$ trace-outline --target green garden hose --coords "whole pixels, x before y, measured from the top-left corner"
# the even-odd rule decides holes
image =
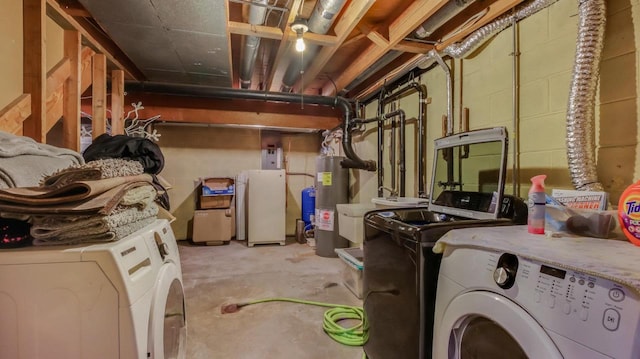
[[[236,312],[242,307],[260,303],[280,301],[281,302],[288,302],[325,307],[331,308],[324,313],[323,328],[326,333],[333,339],[339,343],[350,346],[363,346],[366,342],[368,338],[368,325],[364,315],[364,311],[362,307],[327,303],[304,300],[292,298],[278,297],[257,300],[243,303],[230,304],[220,307],[223,314]],[[346,328],[340,325],[339,322],[347,319],[360,320],[359,324]]]

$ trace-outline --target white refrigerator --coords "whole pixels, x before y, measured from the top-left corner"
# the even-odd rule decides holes
[[[248,247],[253,247],[255,244],[278,243],[285,246],[286,232],[286,174],[284,170],[249,170],[243,172],[238,176],[245,179],[244,198],[244,213],[246,225],[246,234]]]

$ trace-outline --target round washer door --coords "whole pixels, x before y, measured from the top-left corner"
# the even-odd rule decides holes
[[[171,263],[165,263],[160,270],[157,279],[151,306],[149,328],[148,347],[149,357],[155,359],[184,359],[186,356],[186,325],[185,302],[183,287],[179,276],[179,272],[175,264]]]
[[[479,291],[465,293],[456,297],[446,307],[440,328],[435,328],[436,334],[434,345],[434,358],[479,359],[510,359],[531,358],[562,359],[562,356],[551,339],[540,325],[526,312],[519,306],[508,299],[495,293]]]

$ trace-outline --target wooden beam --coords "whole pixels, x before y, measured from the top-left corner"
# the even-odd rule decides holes
[[[389,46],[389,39],[384,37],[383,35],[376,31],[371,31],[367,33],[367,38],[371,41],[378,46],[385,48]]]
[[[141,118],[149,118],[160,114],[160,121],[174,122],[220,124],[263,126],[270,126],[288,128],[309,128],[326,129],[333,128],[341,123],[342,113],[337,109],[326,106],[305,104],[304,109],[297,105],[277,102],[231,99],[217,99],[143,93],[128,93],[127,98],[134,102],[141,101],[146,109],[139,111]]]
[[[337,39],[336,45],[334,46],[323,47],[315,57],[310,67],[305,72],[305,77],[309,79],[315,79],[337,51],[342,44],[344,44],[350,34],[355,28],[362,18],[376,1],[374,0],[359,0],[357,1],[351,1],[334,27]],[[297,85],[293,88],[298,88],[301,86]]]
[[[94,139],[105,133],[107,129],[106,124],[106,55],[97,53],[93,56],[92,77],[92,136]]]
[[[209,109],[171,108],[172,109],[145,105],[145,109],[140,112],[143,117],[150,117],[159,114],[164,121],[175,122],[238,125],[263,126],[289,128],[328,129],[334,128],[341,123],[341,119],[321,116],[282,114],[260,113],[250,113]]]
[[[50,131],[63,116],[64,110],[64,100],[63,102],[64,92],[63,87],[61,86],[47,97],[46,105],[47,109],[46,111],[44,128],[46,133]]]
[[[64,95],[63,86],[70,76],[71,67],[69,59],[63,58],[60,62],[53,67],[47,74],[46,83],[46,111],[44,127],[44,132],[48,133],[51,129],[60,119],[63,115],[63,111],[64,105],[63,101]]]
[[[78,17],[93,17],[78,1],[74,0],[57,0],[60,6],[65,12],[71,16]]]
[[[418,54],[424,54],[431,50],[435,47],[433,44],[429,44],[409,41],[401,41],[393,47],[393,50],[402,52],[406,52]]]
[[[499,0],[487,7],[488,11],[479,21],[457,34],[436,45],[436,49],[440,51],[451,44],[461,40],[469,34],[483,26],[513,7],[523,0]]]
[[[70,75],[70,62],[68,58],[64,58],[50,70],[47,72],[46,83],[46,94],[48,98],[50,96],[63,85]]]
[[[46,109],[45,99],[46,97],[46,56],[44,36],[46,29],[45,0],[23,0],[23,91],[27,93],[31,94],[31,113],[29,117],[23,124],[23,131],[24,135],[32,138],[36,141],[42,143],[46,143],[46,134],[43,123],[45,119]]]
[[[228,26],[228,31],[233,34],[237,34],[249,36],[255,36],[269,39],[282,40],[284,36],[283,32],[280,28],[265,26],[248,24],[239,22],[229,21]],[[307,43],[324,46],[335,46],[337,42],[337,36],[317,34],[308,32],[304,34],[304,38]],[[292,41],[296,39],[294,36],[288,36],[286,41]],[[290,27],[286,27],[284,32],[291,31]]]
[[[273,27],[257,25],[251,25],[251,24],[232,21],[229,21],[227,27],[229,33],[236,34],[244,35],[253,36],[270,39],[281,40],[283,35],[283,31],[281,29]]]
[[[0,109],[0,130],[17,135],[23,135],[23,123],[31,114],[31,100],[30,95],[25,93],[21,95],[2,109]]]
[[[235,81],[239,79],[239,66],[234,67],[234,61],[233,63],[234,55],[233,51],[234,49],[234,44],[232,41],[232,34],[230,33],[229,26],[227,26],[226,30],[227,50],[228,56],[227,60],[230,68],[229,71],[229,79],[233,88]],[[225,9],[227,25],[230,21],[229,10],[229,4],[228,0],[223,2]]]
[[[144,75],[111,39],[97,28],[85,18],[75,18],[67,13],[58,3],[56,0],[46,0],[46,7],[47,15],[61,27],[66,30],[77,30],[87,40],[91,47],[104,54],[110,62],[120,69],[124,70],[127,76],[133,79],[141,81],[146,79]]]
[[[82,53],[81,36],[79,32],[74,30],[64,30],[64,56],[69,59],[70,73],[68,78],[64,84],[63,89],[63,146],[77,152],[81,151],[80,142],[80,123],[81,119],[80,110],[80,106],[82,71]]]
[[[280,91],[276,89],[274,79],[277,73],[281,74],[284,72],[285,66],[288,66],[288,61],[283,61],[289,47],[289,40],[292,36],[292,31],[284,31],[278,49],[267,78],[265,82],[265,89],[272,91]],[[290,11],[287,20],[285,24],[285,28],[289,28],[295,19],[297,11]],[[291,9],[299,9],[303,0],[294,0],[290,8]]]
[[[379,58],[383,56],[417,27],[421,24],[447,2],[446,0],[417,0],[410,5],[401,15],[392,22],[388,29],[389,37],[389,42],[387,46],[382,47],[375,44],[371,45],[361,53],[359,57],[354,60],[335,80],[335,86],[338,92],[342,90],[360,74],[375,63]],[[323,93],[328,96],[334,92],[334,84],[328,83],[324,86]]]
[[[121,70],[113,70],[111,78],[111,135],[124,134],[124,72]]]
[[[88,90],[92,83],[92,58],[95,53],[92,49],[87,47],[83,47],[81,54],[81,83],[80,92],[81,94]]]
[[[220,99],[199,97],[172,95],[139,92],[127,93],[128,102],[136,102],[141,101],[145,107],[150,106],[172,108],[215,109],[226,111],[259,113],[304,115],[308,114],[314,116],[338,118],[342,118],[342,113],[336,108],[310,104],[305,104],[303,109],[298,105],[294,103],[233,99]]]

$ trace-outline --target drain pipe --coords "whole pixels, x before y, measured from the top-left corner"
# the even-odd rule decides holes
[[[384,159],[384,121],[378,121],[377,126],[377,139],[378,151],[377,162],[379,166],[377,180],[378,178],[378,197],[383,197],[384,193],[383,191],[384,171],[383,161]],[[380,97],[378,103],[377,115],[379,119],[383,115],[384,111],[384,104],[382,100],[385,94],[384,87],[380,93]]]
[[[292,103],[299,101],[299,95],[286,93],[272,92],[267,92],[248,90],[240,90],[225,88],[196,85],[188,85],[157,83],[139,83],[135,84],[127,84],[127,89],[129,93],[138,92],[148,92],[161,94],[227,99],[241,99],[263,101],[274,101]],[[351,118],[351,104],[344,97],[329,97],[323,96],[305,95],[305,101],[311,104],[315,104],[340,108],[344,114],[343,125],[343,134],[342,143],[347,159],[341,161],[342,168],[348,168],[363,169],[369,171],[376,171],[376,162],[369,160],[363,160],[355,153],[351,139],[350,132],[353,126],[353,122]]]
[[[399,131],[399,148],[400,146],[398,163],[399,173],[399,196],[404,197],[406,194],[406,150],[405,152],[406,144],[406,113],[401,109],[400,109],[369,119],[355,119],[351,122],[355,125],[365,124],[373,122],[376,122],[383,125],[386,120],[396,118],[394,117],[399,117],[400,128]],[[381,197],[383,196],[381,185],[378,186],[378,196]],[[393,183],[391,187],[395,190],[395,183]]]
[[[416,91],[419,97],[418,100],[419,104],[418,111],[418,134],[419,134],[417,147],[417,151],[419,155],[418,168],[418,196],[422,198],[426,195],[424,174],[426,165],[425,163],[424,148],[424,143],[426,135],[424,122],[426,91],[426,87],[416,82],[411,82],[401,89],[388,96],[382,101],[384,105],[396,99],[404,96],[411,91]]]
[[[452,75],[449,67],[444,61],[440,55],[434,50],[430,50],[433,54],[431,55],[440,66],[445,72],[446,77],[447,99],[447,126],[446,135],[448,136],[453,134],[453,98]]]
[[[397,149],[396,142],[396,126],[397,128],[395,117],[391,117],[390,130],[390,149],[389,154],[391,185],[392,189],[396,190],[397,186],[396,181],[396,147]],[[395,112],[396,108],[395,107],[395,103],[391,103],[391,111]]]
[[[406,140],[406,120],[405,113],[402,109],[398,109],[383,115],[381,119],[388,119],[392,118],[399,117],[399,123],[400,127],[399,132],[399,158],[398,162],[399,174],[399,196],[404,197],[406,193],[405,189],[406,185],[406,156],[405,152]],[[395,183],[392,183],[392,188],[396,189],[395,188]],[[391,131],[394,133],[393,138],[395,138],[395,131]],[[393,153],[395,153],[395,149],[394,147]],[[394,174],[393,178],[395,178],[395,170]],[[394,121],[391,123],[395,123],[395,119]],[[395,161],[395,155],[394,158]]]

